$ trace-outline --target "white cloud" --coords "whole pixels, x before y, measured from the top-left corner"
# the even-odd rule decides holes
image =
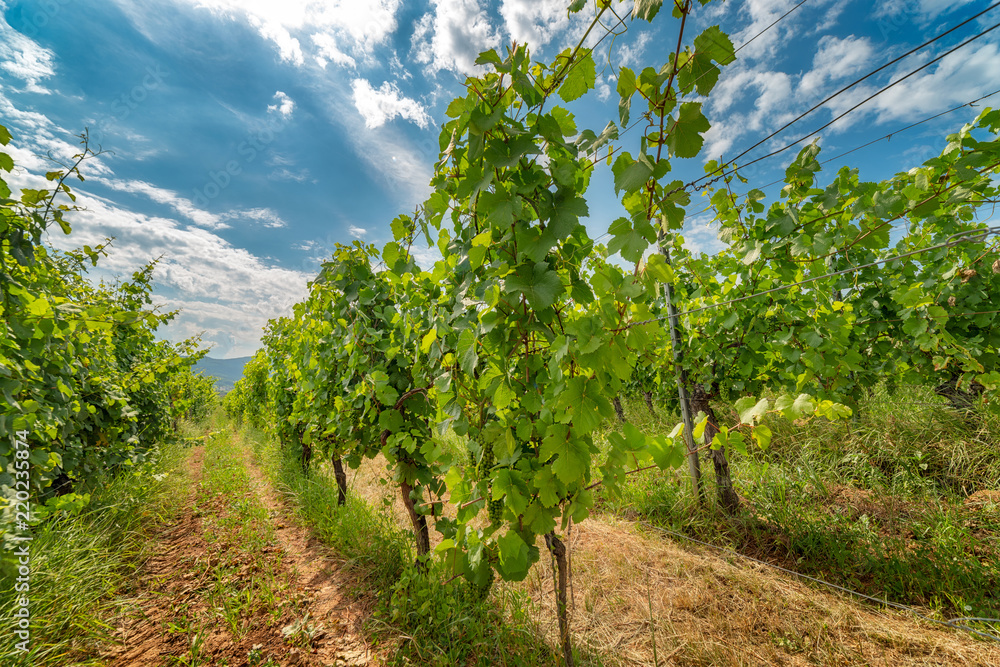
[[[481,51],[497,47],[500,43],[500,35],[492,25],[485,11],[477,0],[431,0],[433,12],[426,14],[418,21],[412,39],[412,51],[416,61],[427,65],[430,71],[451,70],[459,73],[473,74],[480,68],[474,63]]]
[[[705,159],[718,159],[724,156],[739,138],[749,133],[762,134],[793,118],[797,108],[792,104],[792,77],[786,73],[777,71],[763,71],[751,69],[739,71],[720,82],[711,98],[709,115],[712,126],[705,136]],[[752,107],[742,113],[730,109],[745,96],[755,100]]]
[[[425,270],[429,270],[433,268],[435,264],[443,259],[439,249],[436,245],[428,247],[419,242],[410,247],[410,254],[418,266]]]
[[[0,68],[12,76],[24,82],[28,92],[51,94],[49,90],[39,84],[42,80],[54,75],[54,52],[39,45],[31,39],[11,27],[2,16],[7,4],[0,1]]]
[[[162,188],[141,180],[125,180],[113,178],[99,178],[94,180],[116,191],[139,195],[143,195],[155,202],[168,206],[176,212],[203,227],[211,229],[222,229],[228,227],[218,215],[200,209],[189,200],[180,196],[174,191]]]
[[[891,17],[906,18],[913,16],[922,21],[927,21],[945,13],[949,13],[967,4],[971,4],[975,0],[884,0],[877,5],[874,15],[877,18]]]
[[[365,119],[354,105],[352,90],[344,83],[334,80],[324,80],[317,85],[316,95],[331,102],[318,109],[328,122],[338,127],[348,142],[351,153],[388,196],[393,197],[401,210],[409,210],[430,195],[429,181],[432,175],[432,167],[439,153],[437,133],[432,130],[418,133],[405,132],[395,123],[386,123],[376,132],[368,131],[365,126]]]
[[[267,320],[289,312],[291,305],[306,295],[307,273],[275,267],[244,249],[234,247],[211,231],[195,227],[185,227],[171,219],[139,214],[120,207],[104,199],[83,194],[79,199],[86,210],[72,214],[73,235],[53,234],[52,243],[62,249],[98,243],[108,236],[115,236],[110,256],[102,260],[93,274],[100,277],[130,273],[150,259],[163,256],[154,273],[155,290],[171,309],[179,307],[184,310],[166,332],[169,339],[179,340],[201,331],[206,331],[206,340],[216,343],[217,349],[234,350],[233,355],[249,354],[258,344],[260,331]]]
[[[820,97],[827,95],[845,82],[874,67],[879,54],[868,38],[852,36],[842,38],[826,37],[821,39],[810,70],[800,76],[764,69],[765,65],[747,67],[746,62],[725,70],[708,104],[708,115],[713,127],[706,135],[705,155],[711,158],[726,157],[750,145],[806,110]],[[910,122],[964,104],[993,91],[996,71],[1000,71],[1000,42],[995,39],[966,47],[878,95],[821,132],[820,137],[833,135],[863,123],[880,125],[895,121]],[[894,68],[839,95],[807,119],[759,150],[777,148],[858,105],[892,81],[898,81],[935,55],[928,53],[909,58]]]
[[[743,59],[750,60],[768,56],[779,50],[781,45],[787,43],[793,38],[797,31],[796,12],[764,32],[772,23],[796,4],[791,0],[748,0],[741,6],[741,12],[749,21],[745,28],[732,36],[732,41],[738,48],[743,47],[738,56]]]
[[[293,159],[285,155],[273,151],[267,158],[265,162],[268,166],[292,166],[296,163]]]
[[[827,35],[819,40],[818,49],[813,59],[813,68],[802,77],[799,86],[800,91],[807,94],[816,93],[827,81],[836,81],[860,71],[873,60],[874,50],[868,39],[864,37],[859,38],[852,35],[844,38]]]
[[[712,159],[721,160],[729,152],[735,141],[742,133],[738,123],[730,123],[723,119],[712,120],[710,129],[703,136],[705,140],[703,154],[706,160]]]
[[[597,98],[602,102],[606,101],[610,98],[612,90],[607,80],[603,76],[599,76],[595,84],[595,87],[597,91]]]
[[[337,44],[337,40],[332,34],[324,33],[312,34],[312,39],[318,48],[319,52],[316,58],[321,67],[325,68],[329,60],[335,64],[352,68],[356,68],[357,64],[354,58],[340,50]]]
[[[350,136],[355,153],[361,157],[373,174],[378,177],[384,190],[399,197],[401,209],[407,210],[417,203],[425,200],[432,192],[429,183],[432,176],[432,165],[438,155],[438,144],[436,136],[426,136],[415,146],[409,138],[391,126],[387,126],[378,132],[362,132],[360,126]]]
[[[434,35],[434,15],[431,13],[426,13],[419,18],[415,23],[413,33],[411,37],[411,53],[418,62],[429,63],[433,61],[434,57],[432,43]]]
[[[641,63],[646,49],[652,41],[652,34],[649,32],[642,32],[632,43],[622,46],[618,52],[616,57],[612,59],[617,66],[634,68]]]
[[[527,43],[533,52],[546,45],[553,37],[566,29],[570,23],[566,9],[567,3],[563,0],[502,0],[500,14],[504,20],[506,31],[515,42]]]
[[[214,14],[231,18],[244,18],[262,37],[276,44],[282,60],[298,65],[305,64],[305,47],[312,47],[315,51],[309,54],[324,66],[327,60],[352,67],[356,57],[369,58],[374,47],[384,44],[397,27],[396,16],[403,0],[284,0],[277,2],[270,0],[183,0],[195,8],[208,10]],[[341,49],[337,44],[350,44],[353,57]],[[131,4],[131,0],[116,0],[122,5]]]
[[[322,2],[308,1],[306,3],[317,10],[312,19],[317,26],[336,30],[350,37],[358,53],[369,52],[374,46],[384,43],[397,28],[396,15],[402,4],[402,0],[327,0]]]
[[[225,220],[233,219],[250,220],[256,222],[267,228],[283,228],[288,226],[288,223],[283,219],[276,212],[269,208],[251,208],[253,209],[235,210],[229,211],[221,216]]]
[[[384,82],[379,89],[375,89],[366,79],[356,79],[352,82],[353,100],[356,108],[364,119],[368,129],[378,128],[397,117],[401,117],[410,120],[422,128],[426,128],[432,121],[423,106],[411,98],[405,97],[394,83]]]
[[[268,176],[268,180],[283,181],[293,181],[301,183],[307,181],[309,178],[310,174],[309,170],[304,168],[297,171],[296,172],[284,167],[273,171]]]
[[[208,301],[166,298],[154,293],[152,304],[163,312],[180,310],[178,315],[159,330],[160,335],[175,343],[198,335],[203,342],[203,347],[211,347],[210,355],[215,358],[226,358],[250,356],[259,348],[263,325],[267,321],[259,315],[249,314],[240,306],[230,306]],[[154,283],[159,281],[162,271],[158,266],[153,275]],[[275,313],[272,317],[290,314],[290,308]]]
[[[353,237],[358,239],[363,238],[368,234],[368,230],[351,224],[348,228],[348,233]]]
[[[249,22],[257,29],[261,36],[275,43],[278,47],[281,59],[299,66],[304,63],[304,58],[299,40],[291,35],[284,26],[277,22],[264,20],[258,16],[252,14],[248,16]]]
[[[848,6],[848,3],[839,2],[835,2],[826,9],[821,19],[817,21],[810,33],[814,35],[819,34],[823,34],[838,24],[841,15]]]
[[[995,90],[996,72],[1000,71],[1000,43],[987,43],[973,49],[967,47],[948,56],[926,70],[908,78],[875,98],[845,118],[837,127],[843,129],[872,116],[879,123],[896,120],[914,120],[972,100]],[[872,94],[877,89],[873,85],[860,87],[831,102],[830,107],[834,115],[838,115]],[[914,63],[908,63],[895,72],[891,80],[898,80],[913,69]]]
[[[393,76],[400,80],[407,80],[412,78],[412,73],[407,70],[395,51],[394,51],[390,61],[390,70]]]
[[[294,101],[281,91],[276,91],[274,98],[278,103],[274,105],[268,105],[267,110],[272,113],[278,113],[282,118],[287,119],[292,115],[295,105]]]
[[[260,332],[267,320],[290,312],[292,304],[306,296],[306,284],[312,273],[281,268],[233,245],[205,227],[224,228],[223,220],[248,220],[272,228],[288,226],[275,211],[265,208],[237,210],[218,215],[201,210],[174,192],[143,181],[118,179],[100,158],[87,161],[82,168],[89,177],[86,183],[73,186],[81,210],[66,214],[74,232],[68,236],[51,229],[47,240],[59,249],[75,248],[84,244],[95,245],[115,236],[108,258],[103,258],[91,272],[93,280],[129,274],[153,258],[162,257],[154,273],[155,301],[170,310],[181,307],[184,311],[161,333],[171,340],[181,340],[204,330],[206,342],[216,344],[216,355],[237,356],[251,354],[259,345]],[[0,115],[16,129],[13,142],[5,148],[18,166],[6,179],[13,190],[52,187],[42,174],[54,167],[38,154],[52,150],[54,158],[65,159],[80,149],[60,138],[70,134],[43,115],[20,110],[0,93]],[[190,226],[172,218],[136,213],[90,191],[93,183],[147,197],[168,207],[202,226]]]

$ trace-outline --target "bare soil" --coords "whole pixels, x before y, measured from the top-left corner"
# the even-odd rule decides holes
[[[345,594],[355,583],[341,570],[342,560],[312,537],[307,529],[288,518],[289,512],[252,458],[248,449],[244,448],[247,467],[259,498],[275,519],[275,535],[285,555],[284,562],[291,570],[300,588],[306,592],[309,616],[326,628],[315,639],[313,657],[324,665],[330,664],[358,666],[374,664],[374,657],[362,633],[363,622],[372,614],[372,606]]]
[[[280,582],[279,595],[290,601],[278,616],[262,604],[254,604],[252,613],[240,619],[242,637],[235,637],[216,609],[209,609],[206,591],[214,565],[239,550],[206,541],[203,517],[221,517],[228,512],[227,502],[220,499],[211,500],[198,494],[206,451],[200,446],[193,449],[185,467],[190,490],[184,510],[160,529],[152,556],[138,572],[126,610],[115,622],[113,637],[117,643],[101,657],[109,667],[158,667],[162,665],[225,665],[229,667],[261,667],[372,666],[377,664],[360,630],[371,610],[359,606],[342,592],[346,582],[340,574],[340,562],[318,546],[305,529],[293,523],[247,451],[246,462],[253,489],[267,510],[274,527],[275,543],[262,549],[265,560],[247,553],[239,563],[236,586],[255,578],[260,579],[276,572],[275,582]],[[290,640],[287,630],[306,621],[312,633],[308,642]]]

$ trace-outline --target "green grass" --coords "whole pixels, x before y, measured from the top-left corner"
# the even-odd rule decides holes
[[[891,394],[881,387],[862,400],[858,418],[834,423],[816,420],[801,426],[778,420],[767,421],[775,434],[769,449],[752,451],[745,456],[729,452],[734,484],[750,506],[733,519],[724,515],[710,501],[705,508],[696,506],[684,469],[672,472],[654,472],[631,476],[619,496],[600,498],[605,511],[638,518],[869,594],[902,603],[927,606],[951,616],[998,616],[1000,612],[1000,507],[971,510],[961,502],[973,492],[1000,488],[1000,426],[996,417],[983,412],[964,417],[944,405],[930,390],[910,387]],[[677,419],[661,410],[660,420],[651,418],[640,400],[626,401],[627,416],[650,434],[670,431]],[[714,498],[712,465],[702,460],[708,498]],[[715,406],[721,420],[736,418],[725,405]]]
[[[398,526],[388,505],[374,507],[358,497],[349,496],[346,507],[336,506],[336,482],[327,467],[314,464],[310,474],[303,474],[296,458],[284,455],[261,431],[245,431],[263,469],[276,487],[292,501],[299,515],[320,540],[347,559],[347,566],[357,584],[355,595],[376,595],[376,612],[368,625],[369,639],[392,665],[490,665],[561,665],[561,658],[543,640],[527,611],[533,603],[524,595],[505,587],[495,586],[490,597],[480,602],[472,598],[463,579],[451,581],[452,573],[441,563],[432,564],[426,573],[415,568],[412,536]],[[602,664],[598,656],[582,655],[577,664],[585,666]]]
[[[107,623],[126,602],[115,595],[148,553],[150,530],[178,511],[184,481],[181,465],[186,454],[185,445],[174,442],[161,445],[151,461],[116,475],[101,473],[89,480],[90,503],[75,515],[59,514],[32,528],[30,589],[31,633],[30,653],[15,651],[13,608],[17,594],[14,589],[16,575],[9,554],[5,554],[0,575],[0,665],[45,665],[98,664],[98,660],[82,658],[108,638],[111,630]],[[199,429],[191,424],[183,424],[182,435],[193,435]]]
[[[290,575],[282,570],[282,558],[272,547],[277,543],[270,513],[254,490],[241,450],[233,441],[231,431],[224,429],[206,440],[203,471],[194,511],[201,518],[202,536],[209,548],[210,558],[200,563],[193,573],[202,584],[198,590],[205,607],[195,626],[186,630],[191,637],[189,651],[176,659],[186,665],[200,664],[202,658],[199,637],[220,624],[237,644],[245,640],[254,625],[265,623],[273,626],[283,619],[300,617],[302,613],[301,597],[291,594]]]

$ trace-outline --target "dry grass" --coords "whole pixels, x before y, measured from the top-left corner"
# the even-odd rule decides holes
[[[644,534],[641,525],[608,516],[596,516],[571,529],[569,539],[573,573],[572,624],[575,642],[610,665],[695,665],[732,666],[759,665],[1000,665],[1000,647],[916,618],[904,612],[882,611],[807,585],[792,577],[758,564],[677,543],[656,534]],[[543,549],[542,559],[523,583],[505,584],[527,592],[534,602],[533,617],[552,646],[558,641],[551,564]],[[379,458],[350,473],[351,491],[377,507],[389,495],[399,524],[409,529],[409,522],[394,486],[377,483],[385,474],[385,462]],[[432,544],[440,538],[432,532]]]
[[[826,664],[913,665],[1000,665],[1000,649],[918,620],[905,613],[877,611],[811,587],[772,569],[740,559],[725,559],[712,552],[698,552],[656,535],[643,535],[638,525],[603,517],[573,527],[570,539],[573,558],[574,600],[573,626],[577,641],[624,665],[652,665],[654,634],[659,656],[672,655],[669,665],[797,665]],[[541,608],[550,641],[555,639],[554,611],[550,567],[544,560],[524,585]]]

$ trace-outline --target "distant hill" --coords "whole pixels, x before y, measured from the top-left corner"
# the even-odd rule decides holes
[[[244,357],[228,359],[216,359],[209,357],[204,357],[195,364],[194,371],[203,373],[204,375],[214,377],[216,381],[215,386],[222,394],[232,390],[235,384],[242,376],[244,366],[252,357]]]

